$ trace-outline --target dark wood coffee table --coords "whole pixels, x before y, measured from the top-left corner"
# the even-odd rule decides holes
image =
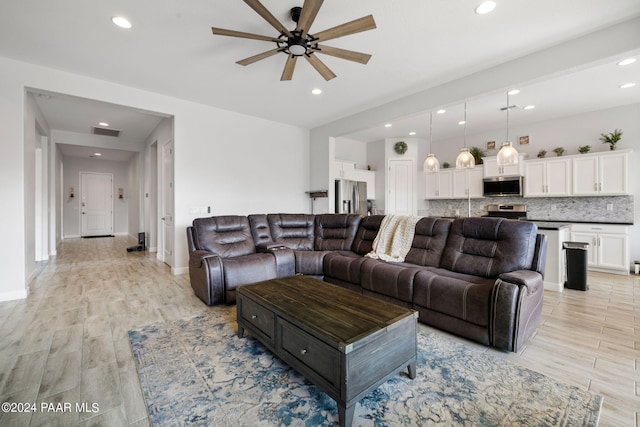
[[[340,426],[351,426],[356,403],[374,389],[398,372],[406,368],[411,379],[416,377],[417,334],[417,312],[308,277],[299,275],[286,278],[270,280],[237,288],[237,311],[238,335],[243,338],[245,330],[306,378],[315,384],[337,402]]]

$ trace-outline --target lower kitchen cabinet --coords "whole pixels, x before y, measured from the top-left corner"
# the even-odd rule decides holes
[[[573,224],[571,227],[571,241],[588,243],[588,268],[592,270],[599,271],[622,274],[629,274],[630,265],[629,248],[629,236],[628,227],[623,225],[593,224]]]

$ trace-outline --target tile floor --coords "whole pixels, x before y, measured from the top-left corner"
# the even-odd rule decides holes
[[[168,267],[147,252],[125,252],[132,241],[124,237],[66,240],[58,247],[58,255],[46,263],[30,287],[28,299],[0,303],[0,394],[3,402],[36,403],[35,411],[30,413],[0,413],[0,426],[90,426],[147,426],[148,419],[126,332],[151,323],[189,317],[214,308],[206,307],[191,291],[188,275],[172,276]],[[589,389],[605,396],[600,426],[640,426],[640,276],[623,276],[589,273],[589,292],[571,291],[546,293],[543,320],[536,333],[520,354],[504,353],[489,349],[494,354],[572,384]]]

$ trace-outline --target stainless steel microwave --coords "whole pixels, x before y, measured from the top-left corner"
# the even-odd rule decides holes
[[[499,177],[489,177],[483,179],[483,194],[485,197],[506,196],[523,196],[523,176],[501,176]]]

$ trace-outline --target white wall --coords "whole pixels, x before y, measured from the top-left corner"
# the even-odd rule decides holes
[[[0,128],[0,145],[4,154],[0,158],[1,195],[18,207],[6,212],[0,225],[0,234],[9,244],[0,246],[0,264],[4,277],[0,285],[0,300],[24,297],[27,277],[25,244],[27,236],[25,225],[25,197],[30,197],[30,189],[25,186],[25,88],[34,88],[97,100],[161,113],[175,118],[175,263],[172,267],[175,273],[187,273],[188,258],[184,228],[198,215],[191,213],[192,208],[201,206],[204,201],[212,207],[212,214],[245,214],[257,212],[308,212],[310,208],[308,195],[310,154],[308,130],[281,124],[113,83],[0,57],[0,116],[3,124]]]

